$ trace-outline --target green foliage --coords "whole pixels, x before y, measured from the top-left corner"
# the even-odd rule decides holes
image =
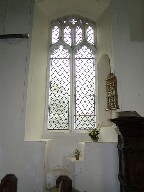
[[[81,151],[77,149],[75,149],[74,154],[75,155],[80,155]]]
[[[89,130],[88,136],[89,135],[90,136],[92,140],[98,140],[99,138],[100,131],[100,127],[99,124],[96,128]]]

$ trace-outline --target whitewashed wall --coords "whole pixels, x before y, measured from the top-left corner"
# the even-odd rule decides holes
[[[7,40],[0,40],[0,180],[8,173],[12,173],[16,175],[18,179],[18,191],[23,192],[25,191],[30,192],[43,192],[44,172],[44,150],[45,148],[44,143],[30,142],[24,142],[25,124],[25,112],[26,104],[27,86],[28,66],[29,62],[30,42],[32,40],[20,39],[11,39]],[[9,33],[30,33],[31,36],[31,32],[33,13],[33,1],[29,0],[20,0],[10,1],[0,0],[0,34]]]
[[[118,157],[116,143],[112,143],[110,142],[106,143],[102,142],[104,143],[98,142],[100,143],[92,142],[85,142],[85,147],[84,160],[76,161],[71,161],[67,160],[69,170],[70,170],[71,174],[73,174],[73,179],[75,188],[80,190],[82,192],[96,192],[94,191],[103,192],[107,191],[114,192],[119,192],[119,182],[117,177],[118,175],[118,165],[117,167]]]
[[[45,14],[36,6],[35,5],[34,12],[34,16],[32,32],[31,50],[30,55],[29,69],[28,80],[27,99],[26,118],[26,126],[25,139],[28,140],[36,140],[41,139],[44,126],[45,126],[45,113],[46,99],[47,87],[46,89],[47,83],[47,74],[48,52],[48,20]]]
[[[19,180],[18,191],[37,191],[39,192],[43,190],[44,164],[44,143],[30,142],[24,142],[24,134],[26,140],[40,140],[42,135],[42,129],[45,125],[45,120],[44,111],[46,99],[45,98],[47,56],[48,26],[48,18],[44,13],[35,7],[35,15],[33,29],[33,36],[31,50],[29,72],[28,78],[28,69],[30,45],[30,40],[20,40],[0,41],[0,107],[0,157],[0,175],[1,179],[7,173],[12,172],[16,174]],[[104,54],[108,54],[112,62],[111,66],[118,79],[118,89],[120,110],[135,110],[144,116],[144,90],[143,86],[144,78],[143,74],[144,68],[143,62],[144,42],[131,42],[130,37],[129,26],[127,14],[127,5],[125,0],[112,0],[110,13],[108,18],[106,13],[99,18],[98,29],[101,32],[98,41],[98,60]],[[0,33],[24,33],[31,32],[31,21],[32,15],[30,11],[32,5],[30,0],[13,1],[9,1],[9,5],[7,10],[7,2],[2,0],[0,4]],[[46,171],[57,168],[64,168],[63,158],[72,154],[75,147],[77,147],[79,141],[88,140],[88,137],[58,137],[50,141],[47,146],[46,167]],[[116,135],[113,128],[104,127],[101,131],[101,141],[116,142]],[[26,132],[25,131],[25,112],[27,89],[27,77],[28,79],[28,90]],[[106,181],[108,186],[107,176],[101,183]],[[94,175],[96,181],[101,178]],[[110,170],[115,172],[115,167]],[[110,163],[109,159],[105,166]]]
[[[107,98],[106,91],[106,81],[107,77],[111,70],[112,73],[113,71],[112,60],[112,56],[111,37],[111,11],[109,6],[99,18],[96,23],[97,27],[96,34],[97,32],[97,78],[98,76],[97,83],[97,101],[98,103],[97,108],[98,114],[97,112],[98,118],[98,120],[101,125],[102,122],[103,126],[107,126],[107,127],[111,125],[111,122],[108,120],[113,117],[111,111],[107,111],[106,109],[107,107],[107,103],[106,96]]]
[[[118,91],[119,99],[120,111],[126,111],[133,110],[137,111],[140,115],[144,116],[144,88],[143,84],[144,80],[144,46],[144,42],[132,41],[131,42],[130,34],[130,30],[128,16],[128,5],[126,0],[113,0],[111,5],[112,11],[112,21],[113,45],[114,65],[115,73],[117,77],[118,81]],[[137,15],[137,10],[132,10],[133,14],[136,13]],[[142,1],[138,1],[138,3],[143,3]],[[136,19],[135,21],[135,25],[137,23]],[[135,1],[131,1],[131,3],[134,2]],[[134,6],[130,6],[133,7],[134,9]]]

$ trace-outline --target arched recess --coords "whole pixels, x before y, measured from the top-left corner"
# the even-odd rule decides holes
[[[98,114],[99,124],[102,124],[102,126],[110,126],[111,124],[112,123],[108,120],[111,118],[111,111],[106,111],[107,106],[107,102],[106,87],[106,81],[107,77],[111,70],[110,64],[110,60],[107,54],[105,54],[101,56],[98,63],[98,69],[97,67],[98,75]]]

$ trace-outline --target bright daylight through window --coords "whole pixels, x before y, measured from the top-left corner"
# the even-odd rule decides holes
[[[96,122],[96,114],[95,91],[95,40],[94,36],[95,28],[95,23],[85,18],[77,16],[66,16],[68,17],[63,17],[56,20],[51,23],[51,32],[52,34],[50,50],[50,64],[48,78],[48,115],[47,130],[70,130],[72,131],[90,129],[95,128]]]

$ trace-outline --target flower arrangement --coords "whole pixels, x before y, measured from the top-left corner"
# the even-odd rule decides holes
[[[93,141],[97,142],[99,138],[100,130],[100,125],[98,124],[99,125],[95,128],[90,130],[88,134],[90,136]]]
[[[79,160],[79,158],[81,151],[77,149],[75,149],[74,154],[76,158],[76,160]]]
[[[80,155],[81,151],[77,149],[75,149],[74,154],[75,155]]]

